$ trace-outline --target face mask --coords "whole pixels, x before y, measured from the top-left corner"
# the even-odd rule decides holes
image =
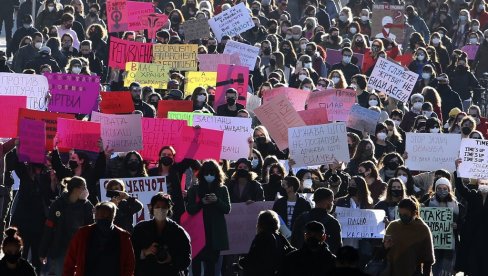
[[[248,178],[249,176],[249,171],[244,169],[237,169],[236,172],[236,178]]]
[[[413,218],[412,217],[408,215],[400,214],[399,216],[402,223],[407,224],[411,223]]]
[[[89,195],[89,191],[86,189],[84,190],[83,190],[79,197],[80,200],[85,201],[87,200]]]
[[[332,81],[334,84],[338,84],[340,80],[341,79],[337,77],[333,77],[332,80]]]
[[[259,9],[252,9],[252,14],[255,16],[259,14]]]
[[[304,63],[304,68],[311,69],[312,67],[312,63],[310,62],[306,63]]]
[[[378,105],[378,101],[376,100],[371,100],[367,103],[369,103],[369,106],[377,106]]]
[[[37,42],[34,44],[35,48],[40,49],[42,46],[42,42]]]
[[[297,35],[292,35],[292,38],[295,40],[299,40],[301,37],[301,35],[299,34]]]
[[[343,15],[340,15],[339,18],[340,21],[345,22],[347,21],[347,16]]]
[[[107,232],[113,229],[113,224],[111,220],[109,219],[99,219],[97,220],[96,221],[96,227],[103,232]]]
[[[488,194],[488,185],[479,185],[478,187],[478,191],[482,193],[483,194]]]
[[[213,175],[207,175],[205,176],[204,177],[204,178],[207,183],[211,183],[214,182],[215,178],[215,176]]]
[[[449,193],[450,192],[446,190],[442,190],[440,191],[436,191],[436,195],[440,198],[443,199],[447,197]]]
[[[423,103],[421,102],[416,102],[413,104],[413,108],[419,110],[422,108]]]
[[[130,161],[132,162],[128,162],[127,166],[129,170],[133,171],[137,171],[139,168],[140,163],[137,161]]]
[[[170,157],[165,156],[160,158],[160,163],[165,166],[169,166],[169,165],[173,164],[173,159]]]
[[[395,170],[399,167],[399,163],[395,161],[391,161],[386,163],[386,167],[391,170]]]
[[[467,17],[463,15],[460,15],[459,18],[460,23],[461,22],[465,22],[467,19]]]
[[[302,90],[307,91],[311,91],[311,88],[307,87],[303,87]]]
[[[252,160],[251,161],[251,165],[254,170],[258,165],[259,163],[259,160],[258,159],[254,159]]]
[[[422,78],[425,80],[427,80],[431,78],[431,74],[429,73],[422,73]]]
[[[357,86],[355,83],[353,83],[350,85],[353,90],[357,90],[358,87]]]
[[[229,106],[231,106],[235,105],[236,101],[236,99],[234,98],[227,98],[226,101]]]
[[[422,61],[425,59],[425,55],[418,55],[417,58],[417,60]]]
[[[403,195],[403,191],[401,190],[391,190],[391,195],[394,197],[401,197]]]
[[[302,81],[308,76],[301,74],[300,74],[298,78],[301,82]]]
[[[358,191],[357,187],[348,187],[348,194],[351,196],[355,196],[357,195],[357,191]]]
[[[480,4],[478,7],[479,12],[480,11],[484,10],[485,6],[484,4]]]
[[[462,127],[461,130],[464,135],[469,135],[471,132],[472,131],[470,127]]]
[[[309,249],[314,250],[318,250],[316,249],[320,248],[320,240],[317,239],[313,237],[309,237],[305,242],[305,243]]]
[[[280,183],[281,185],[281,176],[280,176],[276,174],[271,174],[269,177],[269,182],[272,183]]]
[[[21,253],[20,252],[16,254],[5,254],[4,259],[5,257],[6,262],[11,263],[9,264],[14,264],[18,262],[21,257]]]
[[[304,190],[305,189],[311,189],[312,187],[313,182],[312,179],[305,179],[303,183]]]
[[[469,40],[470,44],[476,44],[478,41],[478,39],[476,38],[470,38]]]
[[[29,24],[23,24],[23,27],[26,28],[26,29],[31,27],[31,25]]]
[[[206,97],[205,95],[198,95],[196,100],[201,103],[205,101]]]
[[[362,15],[361,18],[362,21],[365,22],[369,20],[369,16],[366,16]]]
[[[437,128],[432,128],[431,130],[430,128],[430,133],[439,133],[439,130],[441,129]]]
[[[372,52],[376,53],[377,52],[379,51],[379,47],[377,46],[372,46],[371,48]]]
[[[81,67],[73,67],[72,69],[72,73],[76,74],[80,74],[81,72]]]
[[[397,177],[404,183],[402,184],[406,184],[408,180],[408,177],[404,175],[401,175]]]
[[[211,53],[216,52],[214,51],[218,48],[217,47],[216,45],[210,45],[208,46],[207,47],[208,51]]]
[[[269,62],[270,66],[275,66],[276,64],[276,60],[272,59],[270,59]]]
[[[397,120],[393,120],[393,121],[396,127],[397,126],[398,127],[401,123],[401,121]]]
[[[380,140],[382,140],[382,141],[386,139],[387,138],[387,134],[383,132],[379,132],[381,133],[377,133],[376,137]]]
[[[51,12],[55,9],[54,8],[53,6],[48,6],[48,11]]]
[[[349,30],[351,34],[356,34],[357,33],[357,29],[355,28],[350,28],[350,30]]]
[[[431,116],[433,112],[431,111],[423,111],[423,115],[427,117],[427,118],[431,117]]]
[[[286,35],[285,38],[287,40],[291,40],[292,39],[292,35]]]
[[[440,43],[440,39],[438,38],[433,38],[432,41],[434,45],[438,45]]]
[[[78,166],[78,165],[77,161],[71,160],[68,162],[68,164],[71,170],[73,170],[77,168]]]
[[[162,221],[166,220],[168,213],[169,210],[167,209],[160,208],[156,208],[154,209],[153,210],[153,215],[155,220],[158,221]]]
[[[344,56],[343,58],[343,62],[347,64],[349,64],[351,61],[351,57],[348,57]]]
[[[303,51],[307,50],[306,49],[306,44],[304,43],[300,45],[300,49]]]
[[[263,54],[266,55],[270,55],[271,53],[271,49],[270,48],[267,48],[263,49]]]

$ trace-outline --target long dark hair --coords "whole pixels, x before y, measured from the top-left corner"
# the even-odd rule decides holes
[[[197,176],[199,183],[199,188],[203,188],[210,191],[214,190],[219,187],[223,186],[226,179],[226,175],[222,169],[216,161],[212,159],[204,161],[199,171]],[[204,177],[210,174],[215,175],[215,180],[211,183],[207,183]]]
[[[137,152],[135,151],[129,151],[124,158],[123,164],[124,168],[123,174],[129,177],[127,165],[129,161],[131,156],[134,155],[136,156],[138,160],[140,165],[137,171],[136,176],[139,177],[147,177],[148,175],[144,165],[142,156]]]
[[[360,205],[361,209],[366,209],[371,208],[373,204],[373,200],[370,193],[368,186],[364,178],[360,176],[353,176],[350,181],[354,181],[358,190],[357,195]]]

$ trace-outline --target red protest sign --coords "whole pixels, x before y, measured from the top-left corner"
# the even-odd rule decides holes
[[[59,142],[58,147],[63,148],[70,148],[95,152],[99,152],[98,141],[101,136],[101,124],[99,123],[84,121],[74,120],[70,119],[58,118],[57,121],[57,134]]]
[[[152,63],[152,53],[153,43],[144,43],[129,41],[121,39],[114,37],[110,37],[109,62],[109,66],[114,68],[125,69],[126,62],[131,62]]]
[[[300,111],[298,111],[299,116],[300,116],[307,126],[314,125],[326,124],[330,122],[329,121],[327,115],[327,110],[323,108],[317,108],[313,109],[309,109]]]
[[[167,115],[169,111],[183,112],[193,112],[193,103],[192,101],[180,100],[160,100],[158,103],[157,113],[157,117],[160,118],[167,118]]]
[[[27,119],[20,119],[19,122],[19,161],[24,162],[28,162],[35,163],[44,164],[46,156],[45,152],[46,150],[45,143],[46,145],[46,123],[42,121],[33,120]]]
[[[220,160],[221,149],[222,147],[223,131],[183,126],[181,132],[179,139],[174,146],[177,153],[177,161],[181,161],[185,158],[196,159],[196,160],[211,159]]]
[[[27,104],[27,96],[0,96],[0,131],[0,137],[5,138],[13,138],[17,137],[18,115],[20,108],[26,108]]]
[[[101,96],[102,100],[100,103],[100,109],[102,113],[109,114],[126,114],[134,112],[134,104],[130,92],[115,92],[111,91],[109,92],[101,92]]]

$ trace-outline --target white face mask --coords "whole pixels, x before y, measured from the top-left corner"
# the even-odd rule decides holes
[[[42,46],[42,42],[36,42],[35,44],[35,48],[40,49]]]
[[[162,221],[166,220],[168,213],[169,210],[167,209],[160,208],[156,208],[152,210],[154,211],[153,212],[154,218],[157,221]]]
[[[87,200],[89,195],[89,191],[86,189],[80,193],[79,198],[81,200],[85,201]]]
[[[463,15],[460,15],[459,18],[460,23],[461,22],[465,22],[467,20],[467,16]]]
[[[479,26],[472,26],[472,31],[475,32],[479,31]]]
[[[387,138],[387,134],[383,132],[379,132],[381,133],[377,133],[376,136],[379,140],[385,140]]]
[[[478,40],[477,38],[470,38],[469,40],[470,44],[477,44]]]
[[[425,81],[426,80],[430,79],[431,75],[430,73],[422,73],[422,77]]]
[[[425,55],[421,54],[423,55],[418,55],[417,58],[419,61],[423,61],[425,59]]]
[[[300,34],[296,35],[294,35],[296,34],[292,35],[293,39],[298,40],[302,37],[301,36]]]
[[[443,127],[446,129],[448,129],[449,128],[449,124],[450,123],[446,122]]]
[[[203,177],[205,178],[203,179],[205,179],[207,183],[211,183],[215,180],[215,176],[213,175],[207,175]]]
[[[479,185],[478,187],[478,191],[479,191],[483,194],[488,194],[488,185]]]
[[[403,175],[401,175],[397,177],[404,183],[402,184],[406,184],[408,180],[408,177]]]
[[[350,85],[353,90],[357,90],[357,85],[354,83],[353,83]]]
[[[357,29],[355,28],[350,28],[350,33],[355,34],[357,33]]]
[[[416,102],[413,104],[413,108],[419,110],[422,108],[423,102]]]
[[[77,67],[73,67],[72,69],[72,73],[76,74],[80,74],[81,72],[81,67],[75,66]]]
[[[206,97],[205,95],[198,95],[196,100],[201,103],[205,101]]]
[[[432,41],[434,45],[438,45],[440,43],[440,39],[438,38],[433,38]]]
[[[301,44],[300,47],[302,51],[305,51],[306,49],[306,44],[304,43],[305,44]]]
[[[292,35],[286,35],[285,38],[287,40],[291,40],[292,39]]]
[[[361,18],[362,21],[364,22],[369,20],[369,16],[366,16],[362,15]]]
[[[432,128],[431,130],[430,128],[430,133],[439,133],[439,130],[441,129],[437,128]]]
[[[347,21],[347,16],[343,15],[340,15],[339,18],[340,21],[345,22]]]
[[[251,160],[251,164],[253,169],[254,169],[258,166],[259,162],[259,160],[255,158],[256,159]]]
[[[396,127],[397,126],[398,127],[401,123],[401,121],[397,120],[393,120],[393,121]]]
[[[310,91],[312,90],[308,87],[303,87],[302,90],[306,91]]]
[[[378,105],[378,101],[376,100],[369,100],[369,106],[377,106]]]
[[[26,29],[31,27],[31,25],[29,24],[23,24],[23,27],[26,28]]]
[[[351,57],[344,56],[343,58],[343,62],[347,64],[349,64],[351,61]]]
[[[484,4],[479,4],[478,8],[480,11],[484,10],[485,6]]]
[[[305,62],[303,67],[308,69],[312,68],[312,63],[310,62],[306,63]]]
[[[312,179],[305,179],[303,182],[303,188],[306,189],[311,189],[312,187],[312,183],[313,185]]]
[[[54,9],[54,7],[50,6],[48,6],[49,13],[50,11],[51,13]]]
[[[425,116],[428,118],[430,118],[433,112],[431,111],[424,111],[423,114]]]
[[[338,77],[332,77],[332,81],[334,84],[338,84],[340,80],[340,78]]]
[[[308,76],[301,74],[300,74],[298,78],[301,82],[302,81]]]

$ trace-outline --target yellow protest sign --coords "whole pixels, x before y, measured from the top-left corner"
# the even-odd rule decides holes
[[[132,82],[139,82],[143,86],[150,86],[156,89],[165,89],[169,80],[169,68],[165,65],[145,63],[133,62],[126,62],[126,68],[127,75],[124,81],[124,86],[128,87]]]
[[[217,77],[217,72],[204,72],[194,71],[190,71],[185,73],[185,95],[191,95],[195,89],[196,88],[200,86],[206,89],[210,86],[214,86],[215,88]]]
[[[172,70],[185,71],[197,71],[197,56],[198,44],[153,44],[153,63],[160,64],[168,67]]]

